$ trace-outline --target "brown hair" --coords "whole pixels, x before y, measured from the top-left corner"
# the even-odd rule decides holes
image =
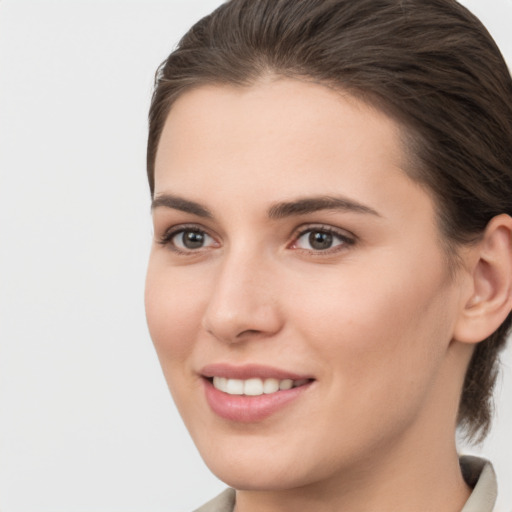
[[[158,69],[149,115],[147,166],[150,189],[154,193],[154,163],[161,133],[172,104],[183,92],[207,83],[249,85],[265,74],[292,77],[306,77],[349,92],[383,110],[400,123],[414,162],[406,171],[434,193],[441,232],[452,256],[458,244],[469,243],[478,238],[491,218],[502,213],[512,214],[512,79],[498,48],[485,28],[469,11],[453,0],[230,0],[194,25]],[[499,350],[504,346],[512,318],[510,314],[499,329],[487,339],[477,345],[467,371],[459,408],[459,425],[470,440],[481,440],[489,430],[492,414],[492,395],[497,375]]]

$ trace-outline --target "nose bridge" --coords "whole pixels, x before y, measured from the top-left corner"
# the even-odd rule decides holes
[[[275,286],[276,282],[272,278],[271,264],[261,253],[244,245],[227,250],[219,265],[215,279],[213,280],[210,298],[203,320],[203,326],[211,334],[222,341],[234,342],[243,338],[250,334],[269,335],[279,330],[280,324]]]

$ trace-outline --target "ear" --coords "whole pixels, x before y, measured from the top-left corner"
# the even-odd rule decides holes
[[[477,343],[487,338],[500,326],[512,309],[512,218],[508,215],[503,214],[495,217],[491,220],[484,231],[482,239],[469,250],[469,278],[468,293],[463,297],[462,306],[454,331],[454,339],[461,342],[470,343]]]

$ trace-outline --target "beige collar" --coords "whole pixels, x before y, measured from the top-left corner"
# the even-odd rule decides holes
[[[497,498],[497,484],[495,472],[490,462],[484,459],[472,456],[461,456],[460,462],[462,473],[468,485],[474,489],[461,512],[492,512]]]

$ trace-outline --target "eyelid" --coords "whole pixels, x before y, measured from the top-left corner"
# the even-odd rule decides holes
[[[310,223],[301,226],[295,230],[292,236],[292,241],[288,246],[288,248],[309,253],[313,253],[319,255],[326,255],[343,250],[350,246],[354,245],[357,241],[357,237],[352,233],[344,229],[338,228],[331,225]],[[301,237],[311,231],[316,231],[328,233],[342,240],[343,243],[328,249],[322,250],[306,249],[298,247],[293,247]]]
[[[164,231],[162,235],[158,236],[157,243],[161,245],[166,246],[175,253],[187,255],[193,254],[197,254],[205,250],[208,250],[208,247],[195,249],[184,250],[171,243],[173,237],[184,231],[191,231],[199,233],[203,233],[215,241],[216,244],[219,244],[217,237],[212,234],[209,230],[200,224],[190,223],[184,223],[182,224],[172,225]]]
[[[357,242],[357,237],[352,233],[346,230],[331,225],[319,223],[309,223],[300,226],[294,230],[291,236],[292,241],[287,244],[287,248],[310,254],[321,255],[327,255],[345,250]],[[210,230],[201,224],[193,223],[185,223],[173,225],[164,230],[163,234],[157,237],[156,242],[161,245],[166,246],[175,253],[187,255],[197,254],[210,249],[211,247],[204,247],[196,249],[183,250],[171,242],[173,237],[184,231],[193,231],[204,234],[213,239],[218,248],[220,245],[217,235],[213,234]],[[299,247],[294,247],[298,240],[307,233],[315,230],[321,232],[329,233],[341,240],[343,242],[325,250],[306,249]]]

